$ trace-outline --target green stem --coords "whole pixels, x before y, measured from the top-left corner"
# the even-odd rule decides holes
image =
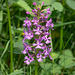
[[[53,53],[53,49],[52,40],[51,31],[50,29],[50,33],[51,41],[50,39],[51,43],[51,47]],[[54,68],[54,58],[52,58],[53,68],[53,75],[55,75]]]
[[[63,45],[63,26],[61,26],[60,33],[60,53],[62,53]],[[61,20],[63,24],[64,21],[64,10],[63,9]],[[63,1],[62,5],[64,6],[65,2],[64,4],[65,1],[63,0],[62,3]]]
[[[62,53],[63,43],[63,25],[60,30],[60,53]]]
[[[31,75],[31,64],[30,66],[30,75]]]
[[[35,62],[35,75],[38,75],[38,62],[36,57]]]
[[[29,73],[28,68],[28,64],[27,67],[27,75],[28,75],[28,71]]]
[[[17,26],[19,29],[20,25],[20,20],[18,20],[18,26]],[[19,10],[19,15],[20,17],[21,13]]]
[[[10,41],[10,73],[13,72],[13,51],[12,40],[11,27],[11,22],[10,17],[10,13],[8,5],[7,0],[5,0],[6,2],[7,9],[8,21],[9,25],[9,29]]]

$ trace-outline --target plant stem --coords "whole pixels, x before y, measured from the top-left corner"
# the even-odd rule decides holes
[[[7,0],[4,1],[6,1],[7,11],[8,17],[9,29],[10,41],[10,73],[13,72],[13,51],[12,40],[11,27],[11,22],[10,17],[10,13],[8,5]]]
[[[20,25],[20,20],[18,20],[18,26],[17,26],[19,29]],[[21,13],[19,10],[19,15],[20,17]]]
[[[29,73],[28,68],[28,64],[27,67],[27,75],[28,75],[28,71]]]
[[[35,62],[35,75],[38,75],[38,62],[36,57]]]
[[[60,33],[60,53],[62,53],[63,45],[63,26],[61,26]],[[64,21],[64,10],[63,9],[61,20],[63,24]],[[64,0],[61,2],[63,2],[62,4],[64,7]]]
[[[50,39],[51,43],[51,47],[53,53],[53,49],[52,40],[51,31],[50,29],[50,33],[51,41]],[[55,75],[54,68],[54,58],[52,58],[53,68],[53,75]]]
[[[31,64],[30,66],[30,75],[31,75]]]

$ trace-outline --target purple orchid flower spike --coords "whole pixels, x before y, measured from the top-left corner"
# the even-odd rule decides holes
[[[50,56],[51,48],[51,44],[50,46],[51,41],[51,37],[49,37],[50,33],[49,32],[50,29],[53,30],[54,23],[53,25],[51,17],[50,20],[46,20],[48,19],[50,14],[51,14],[50,9],[51,8],[45,9],[41,10],[43,9],[41,9],[44,4],[44,3],[43,1],[39,8],[38,4],[37,6],[35,1],[34,3],[33,1],[33,5],[37,8],[35,9],[33,9],[32,12],[27,12],[29,11],[25,12],[28,14],[32,14],[34,16],[32,20],[29,20],[27,16],[25,21],[24,19],[24,25],[23,23],[24,28],[22,29],[24,29],[23,33],[24,31],[24,36],[22,37],[24,37],[23,41],[24,49],[22,52],[24,55],[25,53],[25,58],[24,59],[25,61],[24,62],[28,65],[33,61],[34,61],[36,58],[38,62],[42,62],[44,58],[45,59],[47,57],[49,57],[52,61],[52,57]],[[28,44],[26,42],[27,40]],[[45,10],[45,14],[44,12]]]

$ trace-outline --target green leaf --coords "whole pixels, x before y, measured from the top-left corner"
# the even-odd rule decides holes
[[[75,71],[74,70],[72,75],[75,75]]]
[[[43,63],[39,65],[42,67],[41,75],[49,75],[50,70],[47,69],[51,68],[51,65],[53,64],[49,63]]]
[[[23,28],[17,28],[17,31],[23,32]]]
[[[53,2],[55,3],[52,3],[52,7],[56,10],[59,10],[57,11],[61,12],[63,11],[63,7],[61,3],[57,2]]]
[[[54,59],[58,58],[59,54],[57,53],[51,52],[51,54],[50,54],[53,59]]]
[[[16,41],[18,42],[14,42],[14,48],[18,48],[22,50],[23,50],[23,42],[21,41]]]
[[[44,63],[39,65],[41,66],[41,67],[46,70],[49,69],[52,64],[50,63]]]
[[[27,11],[31,12],[32,10],[25,1],[21,0],[15,0],[16,3]]]
[[[13,75],[22,74],[23,72],[21,68],[20,70],[16,70],[10,74],[8,75]]]
[[[41,75],[51,75],[48,73],[50,72],[46,70],[42,70],[41,73]]]
[[[63,54],[60,56],[60,59],[59,64],[64,67],[66,68],[70,68],[70,67],[74,66],[74,63],[72,59],[73,59],[73,56],[71,51],[69,50],[64,50]]]
[[[0,33],[1,35],[2,25],[3,15],[3,11],[0,11]]]
[[[74,9],[75,11],[75,0],[66,0],[66,2],[70,8]]]
[[[56,64],[53,64],[51,71],[52,74],[53,72],[53,66],[54,68],[54,72],[59,74],[60,72],[61,74],[61,69],[60,71],[61,67],[60,66],[55,63]]]
[[[49,63],[46,63],[39,65],[43,68],[41,72],[41,75],[49,75],[51,71],[52,74],[53,72],[54,71],[56,73],[60,73],[61,72],[60,68],[61,70],[61,67],[55,63],[53,64]],[[53,70],[53,69],[54,69],[54,70]]]

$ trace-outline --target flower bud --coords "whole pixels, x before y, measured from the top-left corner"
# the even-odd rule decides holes
[[[30,14],[27,10],[26,13],[26,14]]]
[[[36,5],[36,2],[33,2],[33,5]]]
[[[50,11],[50,8],[48,8],[47,11]]]
[[[44,2],[42,2],[42,5],[44,5]]]

